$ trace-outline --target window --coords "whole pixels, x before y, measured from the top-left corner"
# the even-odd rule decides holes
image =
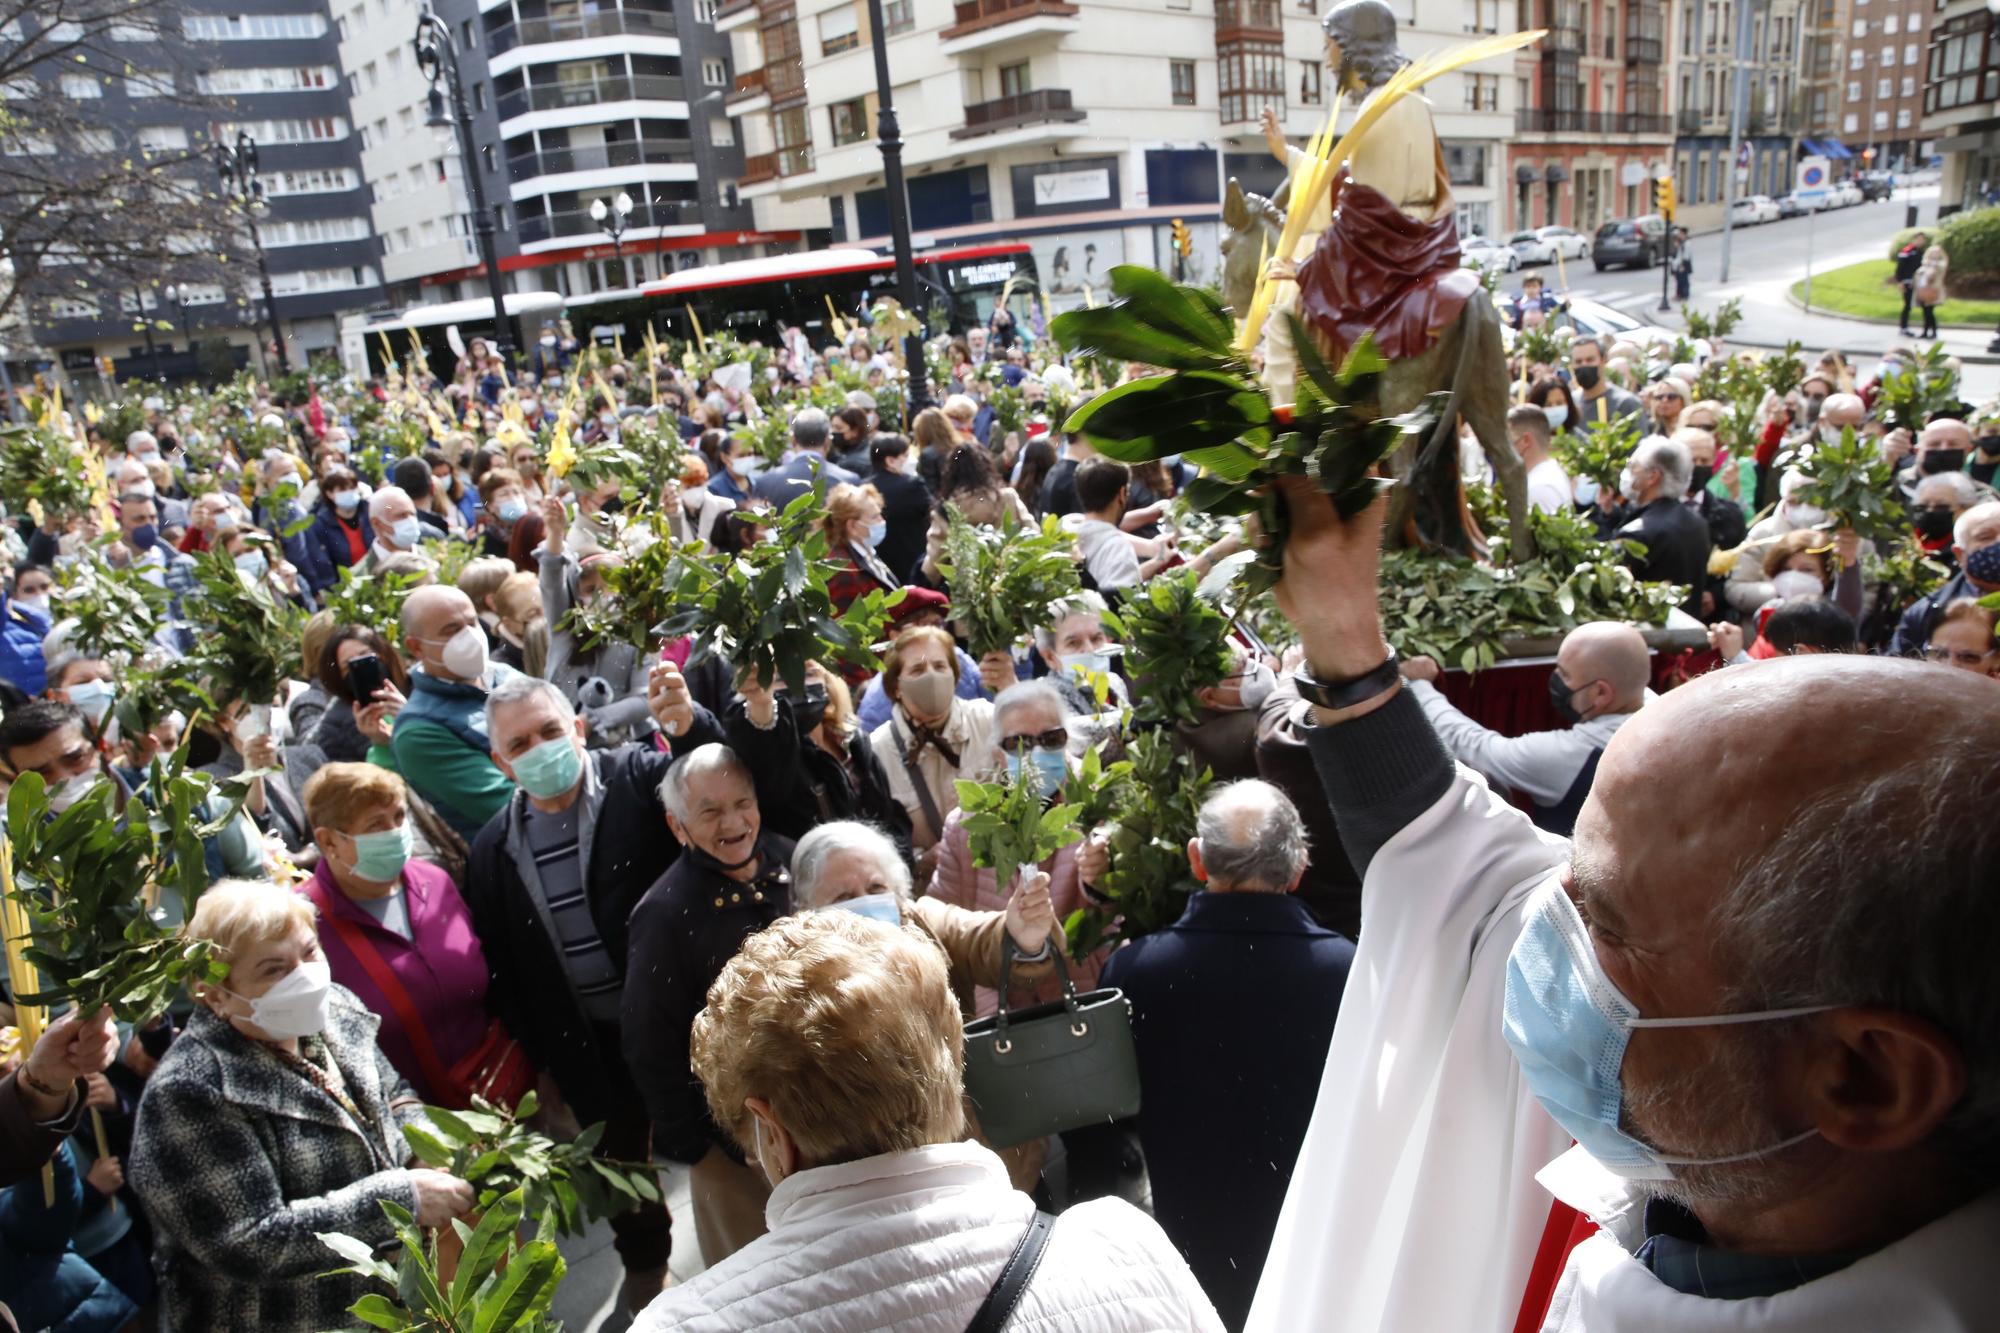
[[[850,3],[822,13],[817,17],[823,56],[830,56],[859,47],[858,13],[855,5]]]
[[[1899,32],[1900,22],[1899,16],[1894,11],[1886,14],[1883,20],[1882,34],[1892,36]]]
[[[319,37],[326,31],[325,17],[318,13],[239,15],[206,14],[185,16],[182,21],[183,35],[192,40],[214,41],[235,40],[263,40]]]
[[[485,110],[487,106],[487,84],[483,82],[474,83],[472,90],[474,109],[481,111]]]
[[[1916,91],[1915,77],[1906,75],[1901,79],[1900,96],[1906,98],[1914,96]]]
[[[1893,45],[1882,49],[1881,56],[1881,65],[1886,68],[1893,68],[1896,63],[1896,49]]]
[[[1904,64],[1914,67],[1920,63],[1919,52],[1921,47],[1917,42],[1907,43],[1904,49]]]
[[[1222,120],[1226,123],[1254,120],[1264,106],[1270,105],[1282,116],[1285,108],[1286,68],[1282,43],[1265,41],[1241,41],[1219,46],[1217,64]]]
[[[1866,57],[1866,51],[1859,49],[1852,49],[1850,53],[1850,70],[1858,70],[1864,68]]]
[[[398,126],[401,132],[405,134],[413,133],[416,127],[416,122],[414,108],[404,107],[398,112]]]
[[[1498,111],[1500,80],[1499,75],[1473,73],[1465,76],[1465,109],[1469,111]]]
[[[260,122],[213,123],[210,128],[211,137],[217,141],[233,142],[239,131],[246,132],[262,146],[302,142],[325,142],[345,138],[349,132],[346,120],[340,117],[308,117],[267,120]]]
[[[372,149],[373,141],[367,127],[363,126],[358,133],[358,137],[361,149],[366,152]]]
[[[271,280],[273,293],[279,297],[319,291],[351,290],[375,285],[376,281],[373,268],[369,266],[346,267],[298,271],[289,273],[273,273]]]
[[[1843,116],[1843,133],[1853,134],[1858,130],[1859,118],[1856,114],[1848,113]]]
[[[1878,80],[1876,94],[1878,98],[1886,99],[1892,96],[1892,80],[1885,78]]]
[[[1850,80],[1847,85],[1847,101],[1852,102],[1859,101],[1862,95],[1862,83],[1858,80]]]
[[[733,119],[719,115],[712,118],[709,123],[711,145],[718,147],[726,147],[735,146],[737,139]]]
[[[59,297],[50,300],[47,306],[47,312],[50,318],[58,320],[94,320],[100,317],[99,307],[93,302],[79,298]]]
[[[336,73],[331,66],[305,66],[301,67],[259,67],[213,70],[197,75],[197,89],[206,94],[247,94],[296,91],[328,87],[335,81]]]
[[[1464,25],[1465,31],[1492,34],[1501,31],[1500,25],[1503,21],[1502,0],[1473,0],[1470,18]]]
[[[716,21],[717,0],[695,0],[694,9],[696,18],[699,23],[712,25]]]
[[[1299,105],[1319,105],[1323,100],[1323,63],[1320,59],[1301,60],[1299,92]]]
[[[171,95],[174,90],[173,76],[171,72],[149,72],[149,73],[127,75],[124,83],[127,99],[143,99]]]
[[[260,232],[263,243],[268,249],[366,239],[369,233],[368,221],[360,217],[333,217],[283,221],[267,221]]]
[[[1867,36],[1869,28],[1869,21],[1864,18],[1857,18],[1852,22],[1851,37],[1855,39],[1861,39]]]
[[[1877,110],[1873,116],[1873,129],[1880,130],[1888,128],[1889,122],[1889,113],[1885,110]]]
[[[1484,144],[1445,142],[1443,149],[1449,184],[1460,186],[1483,186],[1486,182],[1486,148]]]
[[[91,75],[64,75],[60,80],[60,88],[63,96],[75,100],[87,100],[101,98],[102,90],[96,78]]]
[[[703,59],[701,67],[704,84],[710,87],[723,87],[729,82],[726,62],[721,59],[712,57]]]
[[[159,151],[184,150],[190,145],[186,129],[175,125],[141,126],[136,136],[138,145],[144,150]]]
[[[829,104],[828,111],[832,140],[835,147],[866,141],[870,136],[868,107],[866,97]]]
[[[891,37],[912,31],[914,27],[914,0],[887,0],[884,9],[884,26],[885,34]]]
[[[1032,90],[1030,66],[1029,61],[999,67],[1000,96],[1004,98],[1024,96]]]
[[[1196,62],[1183,60],[1170,60],[1170,101],[1175,106],[1191,106],[1196,104]]]

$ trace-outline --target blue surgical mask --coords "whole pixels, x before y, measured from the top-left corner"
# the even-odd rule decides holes
[[[349,835],[355,849],[352,873],[362,879],[379,884],[397,881],[411,854],[413,844],[408,818],[389,830]]]
[[[1047,797],[1058,791],[1068,777],[1066,751],[1059,749],[1047,749],[1036,747],[1029,752],[1040,795]],[[1006,771],[1011,781],[1021,781],[1022,756],[1017,752],[1005,752]]]
[[[511,498],[502,502],[497,508],[496,512],[499,519],[504,522],[511,523],[516,522],[524,516],[527,510],[527,506],[524,500],[517,498]]]
[[[1513,1051],[1531,1093],[1555,1121],[1604,1168],[1627,1180],[1671,1181],[1675,1166],[1710,1166],[1757,1159],[1802,1142],[1816,1134],[1812,1128],[1790,1138],[1746,1152],[1713,1158],[1671,1157],[1626,1133],[1620,1126],[1622,1099],[1621,1067],[1632,1029],[1654,1027],[1699,1027],[1776,1021],[1835,1008],[1825,1005],[1712,1016],[1646,1019],[1601,968],[1586,927],[1575,905],[1558,883],[1542,887],[1508,959],[1504,994],[1503,1037]]]
[[[1061,655],[1059,661],[1065,672],[1074,675],[1085,673],[1096,675],[1111,675],[1114,654],[1105,648],[1086,652]]]
[[[133,530],[129,539],[133,548],[141,552],[149,552],[159,543],[158,530],[155,524],[148,523],[140,525]]]
[[[421,530],[418,520],[412,516],[394,521],[391,527],[391,537],[396,546],[403,550],[413,550],[418,544]]]
[[[94,723],[99,722],[107,715],[116,697],[114,688],[108,683],[100,680],[92,680],[78,683],[67,687],[69,702]]]
[[[884,892],[847,899],[829,906],[826,910],[846,910],[866,918],[894,926],[901,925],[901,909],[898,895],[892,892]]]
[[[543,742],[520,755],[513,763],[516,782],[532,797],[547,800],[568,792],[575,786],[581,775],[582,759],[572,738],[564,736]]]
[[[214,530],[218,533],[227,533],[235,530],[238,526],[238,520],[236,515],[233,511],[225,509],[216,512],[213,521]]]
[[[235,557],[234,562],[236,568],[247,575],[254,581],[263,579],[268,572],[268,562],[262,553],[254,550]]]
[[[887,533],[887,525],[885,520],[877,520],[869,526],[867,539],[868,545],[872,548],[879,547],[886,537]]]
[[[347,490],[333,494],[332,498],[337,509],[344,513],[351,513],[357,509],[360,501],[359,491],[354,490]]]

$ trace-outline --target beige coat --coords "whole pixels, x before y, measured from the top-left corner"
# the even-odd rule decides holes
[[[938,824],[932,824],[902,755],[913,739],[907,716],[898,704],[891,718],[871,733],[870,742],[889,779],[891,794],[910,816],[915,851],[928,852],[943,834],[942,824],[957,807],[956,780],[981,778],[989,764],[993,721],[991,701],[954,699],[943,736],[958,754],[961,763],[955,768],[932,747],[926,747],[915,763],[935,807]]]

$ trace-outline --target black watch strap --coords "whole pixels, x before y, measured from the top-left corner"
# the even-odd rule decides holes
[[[1317,706],[1331,710],[1352,708],[1393,688],[1400,679],[1399,658],[1391,648],[1382,664],[1361,676],[1338,682],[1322,681],[1311,675],[1307,667],[1302,665],[1294,671],[1293,680],[1300,697]]]

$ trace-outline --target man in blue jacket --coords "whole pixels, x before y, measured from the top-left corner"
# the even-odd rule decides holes
[[[1101,984],[1123,989],[1133,1006],[1143,1108],[1138,1121],[1158,1221],[1185,1256],[1228,1328],[1243,1327],[1312,1110],[1354,946],[1346,937],[1319,926],[1294,893],[1308,866],[1309,848],[1299,812],[1280,789],[1258,779],[1218,787],[1203,804],[1188,852],[1190,868],[1206,889],[1191,896],[1180,920],[1111,954]],[[1078,857],[1087,883],[1109,863],[1101,851]]]
[[[46,687],[46,664],[42,644],[54,623],[50,600],[53,583],[49,570],[37,564],[23,564],[15,570],[5,597],[0,599],[0,676],[30,697],[40,695]]]

